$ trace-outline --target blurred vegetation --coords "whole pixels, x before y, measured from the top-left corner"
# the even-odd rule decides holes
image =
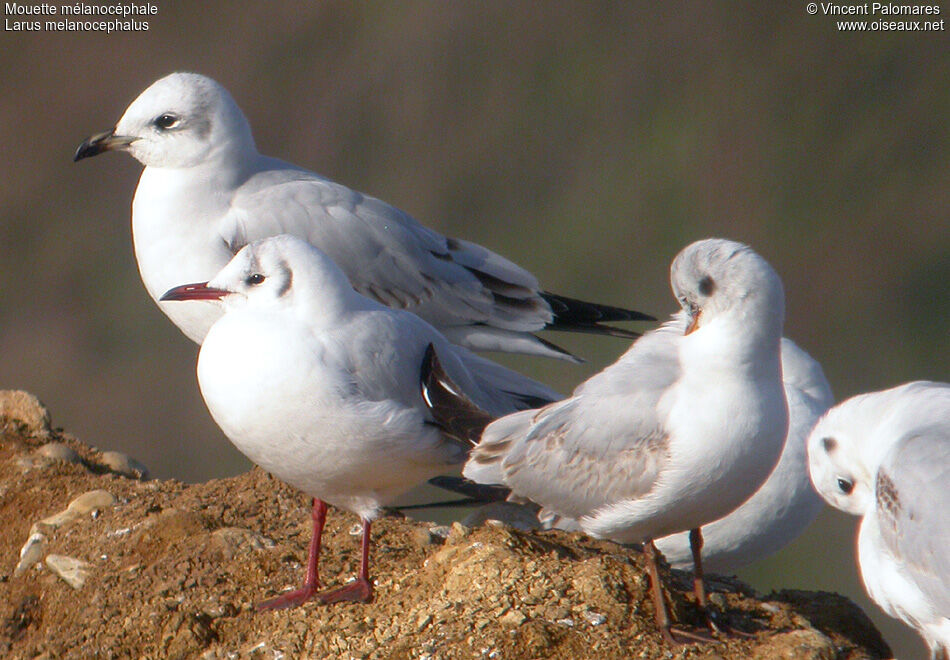
[[[247,466],[206,414],[192,374],[197,350],[156,309],[140,284],[130,246],[129,206],[140,167],[128,157],[114,154],[73,165],[69,156],[83,137],[111,127],[131,100],[153,80],[176,69],[212,75],[229,88],[250,119],[260,148],[402,207],[428,226],[487,245],[535,272],[548,290],[667,315],[676,308],[666,279],[669,261],[684,244],[707,236],[723,236],[752,243],[783,275],[788,303],[786,333],[822,362],[838,398],[915,379],[947,380],[950,264],[950,72],[947,33],[843,33],[830,17],[807,15],[799,3],[365,2],[159,3],[147,33],[2,33],[0,55],[0,265],[0,387],[31,389],[51,407],[57,424],[100,447],[124,450],[144,461],[156,475],[196,480],[233,473]],[[903,657],[924,657],[912,634],[867,604],[853,568],[853,521],[828,511],[797,544],[746,574],[760,588],[793,586],[843,591],[863,603]],[[622,342],[606,338],[551,336],[590,361],[583,367],[516,357],[504,361],[566,391],[626,349]]]

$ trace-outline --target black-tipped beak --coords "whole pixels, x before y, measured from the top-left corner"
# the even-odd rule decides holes
[[[97,155],[104,152],[123,148],[135,140],[133,137],[115,135],[113,130],[91,136],[81,143],[74,154],[73,162],[89,157]]]
[[[208,287],[207,282],[182,285],[171,289],[161,296],[160,301],[212,300],[219,300],[225,296],[230,295],[230,291]]]

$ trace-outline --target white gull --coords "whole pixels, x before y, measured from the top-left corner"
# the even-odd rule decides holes
[[[950,660],[950,474],[950,384],[916,381],[883,391],[855,396],[831,409],[816,425],[807,442],[811,476],[817,490],[831,505],[862,518],[858,538],[858,564],[868,595],[889,614],[917,629],[929,645],[933,660]]]
[[[213,418],[240,451],[262,468],[313,497],[314,532],[304,587],[262,604],[263,608],[296,606],[318,593],[320,586],[318,568],[321,533],[328,503],[358,514],[363,522],[362,556],[358,580],[343,588],[318,595],[319,601],[370,600],[369,561],[370,525],[385,505],[413,486],[464,461],[469,447],[446,437],[434,423],[418,391],[419,373],[428,351],[437,350],[442,364],[469,398],[498,415],[559,397],[542,385],[450,343],[430,325],[412,313],[388,308],[354,291],[343,272],[323,253],[296,237],[276,236],[246,245],[211,282],[182,285],[169,290],[162,299],[219,301],[225,312],[208,332],[199,354],[197,370],[200,389]]]
[[[766,481],[753,496],[724,518],[702,526],[702,561],[704,569],[718,573],[729,573],[778,551],[800,535],[817,516],[824,503],[812,486],[809,476],[805,441],[819,417],[834,403],[832,392],[819,363],[789,339],[783,337],[781,352],[784,387],[789,411],[789,428],[780,460]],[[693,560],[687,532],[656,540],[656,545],[672,566],[685,570],[691,568]]]
[[[570,397],[540,409],[512,414],[489,424],[462,473],[475,482],[508,486],[514,497],[531,500],[553,515],[576,519],[586,533],[624,543],[644,543],[651,574],[658,626],[670,640],[670,624],[659,585],[653,539],[691,529],[696,552],[701,544],[699,528],[733,511],[761,485],[777,463],[787,430],[788,417],[781,376],[780,343],[784,314],[784,297],[780,278],[766,261],[744,244],[712,238],[689,245],[673,260],[671,286],[686,315],[686,324],[678,317],[642,337],[616,362],[578,387]],[[699,605],[705,607],[701,566],[697,560],[696,592]]]
[[[572,355],[532,333],[545,329],[580,331],[631,337],[637,334],[602,324],[606,321],[653,320],[640,313],[576,300],[541,290],[535,275],[476,243],[446,237],[422,225],[406,213],[390,205],[294,165],[259,154],[245,116],[225,88],[206,76],[190,73],[173,73],[154,82],[129,106],[113,130],[89,137],[76,151],[76,160],[113,150],[125,150],[145,166],[132,203],[132,229],[135,253],[144,285],[156,303],[166,290],[183,282],[207,280],[224,267],[239,249],[254,240],[283,233],[295,235],[317,246],[339,265],[357,291],[391,307],[408,309],[427,320],[452,341],[472,349],[526,353],[578,361]],[[183,304],[158,306],[192,340],[200,344],[221,310],[200,300]]]

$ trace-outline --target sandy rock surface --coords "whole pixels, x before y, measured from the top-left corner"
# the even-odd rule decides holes
[[[669,648],[655,630],[647,580],[639,551],[573,534],[532,532],[491,524],[472,529],[456,524],[449,528],[396,518],[381,520],[373,529],[376,598],[372,604],[308,605],[294,610],[255,614],[252,604],[299,584],[311,531],[308,498],[257,470],[234,478],[198,484],[138,479],[145,469],[116,470],[127,463],[49,428],[46,411],[27,410],[30,420],[18,421],[0,404],[0,498],[0,658],[45,658],[568,658],[849,659],[890,657],[888,649],[866,616],[845,598],[828,593],[786,592],[760,597],[736,580],[712,579],[712,600],[723,621],[750,636]],[[330,509],[320,575],[330,588],[351,577],[358,566],[358,521],[354,516]],[[666,570],[664,576],[678,626],[701,630],[687,575]],[[50,442],[62,443],[76,454],[57,449],[39,451]]]

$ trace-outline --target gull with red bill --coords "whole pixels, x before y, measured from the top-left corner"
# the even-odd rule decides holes
[[[370,523],[401,493],[435,475],[456,469],[463,463],[471,446],[444,434],[427,410],[417,384],[426,353],[436,350],[442,363],[465,394],[493,414],[504,414],[559,398],[557,392],[455,345],[417,315],[387,307],[356,292],[340,268],[321,251],[293,236],[276,236],[246,245],[210,282],[177,286],[161,297],[168,301],[219,301],[224,313],[208,332],[199,354],[197,372],[202,395],[215,421],[240,451],[262,468],[313,497],[314,532],[304,587],[258,605],[260,610],[296,606],[313,597],[324,603],[372,599],[369,565]],[[333,591],[320,593],[318,562],[327,503],[357,514],[364,525],[358,580]]]

